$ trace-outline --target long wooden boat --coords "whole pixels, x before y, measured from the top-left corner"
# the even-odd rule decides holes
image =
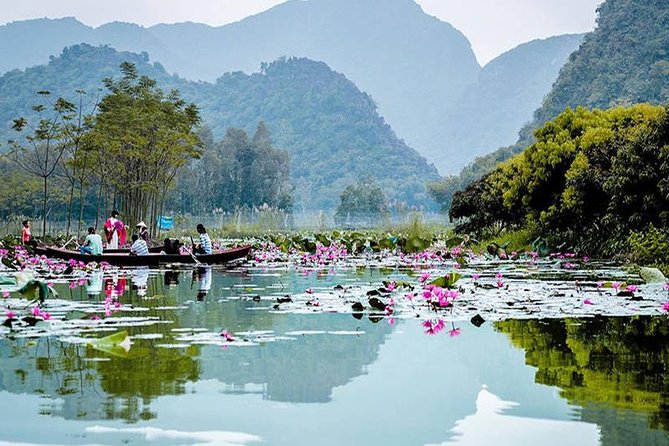
[[[121,266],[155,266],[168,263],[188,263],[219,264],[228,262],[243,258],[247,256],[251,250],[251,246],[243,246],[209,254],[201,254],[191,255],[150,253],[150,254],[143,256],[130,255],[126,253],[104,253],[101,255],[89,255],[61,248],[51,247],[39,247],[35,248],[36,254],[67,260],[74,260],[86,262],[106,262],[112,265]]]

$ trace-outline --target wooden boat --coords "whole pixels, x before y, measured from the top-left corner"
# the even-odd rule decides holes
[[[75,260],[87,263],[93,261],[98,262],[106,262],[112,265],[121,266],[157,266],[161,264],[172,263],[197,263],[193,257],[195,257],[199,263],[208,264],[219,264],[228,262],[243,258],[247,256],[251,250],[251,246],[243,246],[209,254],[184,255],[178,254],[165,254],[153,253],[143,256],[130,255],[127,253],[104,253],[101,255],[89,255],[61,248],[51,247],[39,247],[35,248],[36,254],[66,260]]]

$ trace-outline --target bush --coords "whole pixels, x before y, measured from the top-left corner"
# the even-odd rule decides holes
[[[629,255],[630,260],[643,265],[652,266],[660,268],[665,274],[669,273],[669,231],[656,228],[655,226],[651,226],[645,231],[632,231],[628,237]]]

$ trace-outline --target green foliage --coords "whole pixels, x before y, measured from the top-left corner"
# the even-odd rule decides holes
[[[605,111],[567,110],[536,132],[537,141],[524,152],[508,161],[455,197],[450,212],[451,218],[464,219],[457,229],[478,234],[496,224],[512,228],[533,228],[538,233],[593,253],[608,254],[619,252],[629,230],[643,230],[652,224],[665,229],[669,223],[669,115],[665,108],[643,104],[627,108],[620,107]]]
[[[535,141],[534,131],[556,117],[568,107],[608,108],[623,104],[645,103],[662,104],[669,100],[669,53],[666,48],[669,37],[669,5],[665,2],[654,2],[643,0],[606,0],[598,9],[597,28],[586,36],[579,48],[569,58],[542,105],[535,113],[534,119],[521,130],[518,141],[514,146],[502,148],[484,157],[478,158],[457,176],[447,178],[432,194],[446,210],[454,193],[482,177],[495,168],[497,163],[506,160],[523,151]]]
[[[201,157],[191,162],[187,169],[182,170],[177,179],[177,186],[168,203],[171,210],[198,215],[206,214],[215,209],[218,212],[233,212],[241,208],[259,208],[263,210],[278,209],[290,211],[292,207],[292,191],[289,183],[290,171],[290,162],[288,152],[274,148],[269,131],[262,120],[251,139],[243,129],[230,128],[223,139],[218,144],[214,143],[214,136],[208,128],[201,129],[204,143],[204,151]]]
[[[461,273],[453,272],[437,278],[431,281],[430,284],[433,285],[444,288],[449,288],[449,289],[453,288],[458,281],[462,277]]]
[[[627,243],[629,248],[631,260],[640,264],[656,266],[662,270],[665,274],[669,274],[669,231],[667,228],[661,229],[656,228],[654,225],[650,225],[645,231],[632,231],[627,238]]]
[[[353,226],[368,226],[378,222],[378,220],[389,214],[387,200],[381,188],[372,181],[366,180],[362,180],[355,184],[347,186],[340,196],[340,203],[336,210],[335,219],[338,225]]]
[[[166,94],[159,88],[156,81],[146,76],[140,76],[135,65],[129,62],[123,62],[120,67],[123,75],[119,80],[105,79],[104,83],[109,92],[101,101],[91,129],[84,137],[84,147],[92,159],[100,183],[105,184],[114,189],[122,214],[131,221],[145,220],[153,222],[160,213],[166,194],[179,170],[191,159],[200,155],[200,139],[194,131],[200,120],[198,108],[193,104],[187,104],[176,90]]]
[[[161,65],[148,63],[145,55],[118,52],[111,48],[77,45],[66,49],[48,64],[20,71],[12,71],[0,77],[0,122],[9,122],[19,114],[29,117],[34,90],[47,89],[66,98],[77,97],[76,90],[85,90],[89,99],[94,100],[103,78],[120,78],[119,64],[129,62],[135,65],[138,76],[148,76],[165,90],[178,89],[185,100],[198,104],[203,122],[211,128],[214,140],[223,138],[231,128],[242,129],[250,134],[262,120],[272,136],[273,145],[290,153],[290,171],[295,205],[303,209],[332,209],[337,206],[341,192],[360,178],[370,177],[375,179],[390,201],[422,206],[429,204],[425,183],[439,178],[435,168],[398,138],[378,113],[374,101],[344,76],[331,70],[326,64],[305,59],[282,59],[264,66],[263,72],[247,75],[240,72],[225,74],[214,83],[193,82],[169,75]]]

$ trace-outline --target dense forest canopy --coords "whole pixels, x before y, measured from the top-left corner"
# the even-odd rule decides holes
[[[455,195],[450,212],[451,218],[460,220],[459,230],[478,233],[496,225],[514,228],[526,227],[535,233],[596,254],[615,254],[631,231],[640,231],[652,228],[669,229],[669,110],[665,107],[642,104],[631,107],[617,107],[606,111],[585,109],[567,110],[535,132],[536,141],[524,152],[499,165],[495,170]]]
[[[325,64],[304,59],[283,59],[263,66],[263,71],[250,76],[242,73],[230,73],[223,76],[215,83],[191,82],[168,74],[160,64],[149,64],[147,54],[120,53],[111,48],[78,45],[66,49],[47,64],[22,71],[14,70],[0,77],[0,122],[5,123],[2,140],[9,139],[9,124],[18,115],[29,115],[36,91],[47,89],[55,96],[62,96],[76,102],[78,98],[77,90],[85,91],[84,106],[91,107],[103,97],[101,79],[120,76],[119,65],[125,61],[133,63],[139,74],[155,79],[162,90],[178,89],[185,100],[199,105],[202,122],[210,127],[216,139],[222,139],[230,128],[240,128],[251,134],[262,120],[271,134],[275,146],[289,152],[291,181],[294,187],[294,200],[296,209],[331,209],[336,207],[341,192],[362,177],[374,177],[390,201],[407,205],[430,206],[424,182],[439,179],[434,167],[395,136],[392,130],[377,113],[374,101],[343,76],[330,70]]]
[[[607,108],[617,105],[629,105],[640,103],[665,104],[669,99],[669,3],[650,0],[607,0],[598,8],[597,28],[587,35],[578,49],[570,56],[542,105],[534,114],[534,119],[521,130],[518,142],[510,147],[505,147],[487,156],[480,157],[457,176],[447,178],[440,184],[433,186],[434,195],[443,207],[447,208],[454,192],[491,171],[495,166],[495,161],[505,160],[522,151],[534,141],[533,131],[561,113],[566,107]]]

